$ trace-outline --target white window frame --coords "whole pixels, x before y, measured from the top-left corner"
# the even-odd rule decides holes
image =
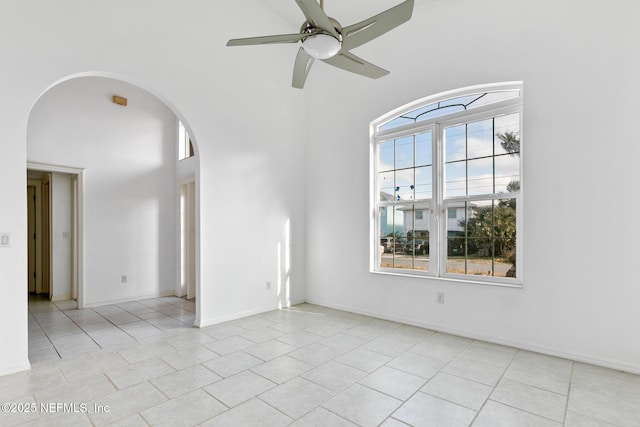
[[[194,156],[192,143],[188,132],[186,128],[182,122],[178,120],[178,141],[177,145],[178,157],[177,155],[178,161],[188,159]]]
[[[523,192],[523,116],[522,112],[523,98],[523,82],[508,82],[496,84],[476,86],[446,92],[423,98],[394,110],[371,122],[370,127],[370,181],[371,185],[370,202],[371,207],[370,234],[370,272],[375,273],[414,277],[426,277],[439,280],[516,287],[522,287],[524,274],[522,234],[523,214],[522,196]],[[380,192],[378,182],[378,148],[381,142],[419,134],[432,131],[432,169],[433,173],[432,206],[429,211],[430,230],[429,234],[430,252],[430,271],[381,267],[380,262],[382,254],[379,241],[379,207],[387,206],[421,205],[420,201],[410,201],[390,202],[380,201]],[[444,200],[444,129],[456,125],[469,123],[519,112],[520,124],[520,190],[516,193],[493,193],[489,195],[456,197]],[[516,278],[446,273],[447,252],[447,237],[448,205],[453,201],[458,202],[480,200],[498,199],[515,198],[517,207],[516,222],[516,259],[517,271]],[[483,106],[381,131],[381,126],[397,117],[438,101],[484,92],[508,91],[520,90],[519,97]]]

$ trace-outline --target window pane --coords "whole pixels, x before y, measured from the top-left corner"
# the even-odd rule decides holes
[[[501,154],[508,153],[512,154],[520,152],[520,139],[519,114],[514,114],[498,117],[495,120],[495,146],[496,154]]]
[[[389,235],[393,233],[393,212],[392,207],[385,206],[379,208],[379,235],[381,238]]]
[[[378,151],[378,171],[385,171],[392,170],[394,166],[394,141],[392,140],[390,141],[385,141],[379,144]]]
[[[185,127],[179,120],[178,125],[179,129],[178,130],[178,159],[181,160],[187,157],[186,155],[187,133]]]
[[[379,265],[383,268],[393,268],[425,271],[429,271],[429,232],[428,228],[429,208],[422,206],[415,208],[411,206],[388,206],[379,208],[379,220],[380,224],[379,237]]]
[[[495,193],[508,192],[514,192],[519,191],[519,183],[520,179],[519,166],[519,156],[503,155],[495,158],[495,170],[496,186]]]
[[[468,186],[467,195],[476,195],[489,194],[493,193],[493,157],[483,159],[471,160],[468,163]]]
[[[464,111],[464,106],[456,105],[452,105],[450,106],[441,106],[438,108],[431,111],[425,113],[417,117],[417,121],[423,121],[428,120],[446,115],[455,113],[460,111]]]
[[[471,104],[468,108],[476,108],[481,106],[506,100],[518,97],[520,94],[520,90],[515,90],[513,91],[501,91],[497,92],[487,93],[476,101]]]
[[[466,108],[466,106],[475,101],[480,97],[483,95],[479,94],[474,94],[476,95],[471,95],[462,97],[452,98],[448,100],[441,102],[440,104],[442,107],[447,106],[456,105],[460,105]]]
[[[429,250],[428,211],[421,206],[416,209],[415,205],[410,207],[400,208],[404,211],[405,235],[405,240],[402,253],[396,253],[396,265],[400,268],[406,268],[416,270],[427,271],[429,268]]]
[[[417,109],[403,115],[405,117],[410,117],[414,119],[415,120],[418,118],[423,116],[434,110],[438,109],[438,105],[437,103],[433,103]]]
[[[415,168],[415,200],[423,200],[432,198],[432,167],[428,165],[428,167]]]
[[[516,199],[511,199],[477,201],[466,204],[465,210],[468,214],[467,219],[459,221],[460,230],[453,230],[450,223],[447,233],[447,273],[506,277],[516,277],[515,262],[516,234]]]
[[[494,147],[493,128],[493,119],[468,124],[467,130],[467,158],[471,159],[492,156]]]
[[[466,125],[461,125],[445,129],[444,136],[445,162],[449,162],[466,159]]]
[[[456,162],[454,163],[445,164],[445,197],[449,197],[466,196],[466,162]]]
[[[414,166],[414,149],[413,136],[403,138],[395,140],[395,168],[400,169],[409,168]]]
[[[414,123],[414,120],[412,119],[407,118],[403,117],[399,117],[397,118],[392,120],[383,125],[378,129],[383,130],[385,130],[390,129],[408,124]]]
[[[447,213],[447,229],[449,233],[460,233],[464,234],[464,228],[463,224],[467,217],[466,209],[468,209],[468,203],[462,202],[456,202],[448,204]]]
[[[412,168],[410,169],[400,170],[396,171],[396,200],[414,200],[414,169]]]
[[[380,201],[390,201],[394,200],[395,195],[394,184],[394,172],[393,171],[389,172],[383,172],[378,174],[378,183],[380,194]]]
[[[406,208],[402,208],[393,206],[379,207],[379,225],[380,223],[379,237],[381,249],[379,262],[381,267],[386,268],[397,268],[404,263],[406,264],[406,260],[402,261],[403,250],[406,243],[406,231],[407,227],[412,227],[412,221],[405,225],[405,219],[410,218],[411,212],[409,207],[409,218],[406,213]]]
[[[432,165],[432,135],[431,131],[426,133],[415,135],[415,166],[428,166]]]

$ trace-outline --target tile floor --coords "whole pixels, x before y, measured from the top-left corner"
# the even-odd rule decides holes
[[[202,329],[187,327],[193,321],[194,303],[177,298],[168,297],[77,311],[70,302],[54,304],[34,300],[30,306],[30,352],[32,371],[0,377],[0,402],[15,404],[1,407],[0,425],[231,426],[469,426],[640,426],[640,376],[308,304],[278,310]]]

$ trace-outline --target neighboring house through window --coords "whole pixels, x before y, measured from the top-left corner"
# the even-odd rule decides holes
[[[429,97],[395,110],[372,123],[372,177],[375,218],[372,254],[372,271],[419,275],[512,285],[521,284],[521,218],[521,161],[522,83],[508,83],[474,87]],[[403,241],[405,250],[385,252],[380,243],[388,237]]]

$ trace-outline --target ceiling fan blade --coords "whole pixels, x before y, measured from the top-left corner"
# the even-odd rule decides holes
[[[295,88],[301,89],[303,88],[309,71],[314,61],[314,59],[305,52],[303,48],[300,48],[296,57],[292,82],[292,86]]]
[[[328,32],[335,37],[338,38],[339,34],[324,11],[316,0],[296,0],[296,2],[311,25],[315,27],[320,28]]]
[[[385,33],[407,21],[411,18],[414,5],[414,0],[408,0],[396,6],[370,18],[353,25],[343,28],[343,49],[348,50],[355,48]]]
[[[295,43],[301,40],[303,36],[302,34],[286,34],[284,35],[278,35],[255,37],[247,38],[233,39],[229,40],[226,46],[234,46],[257,45],[265,44],[286,43]]]
[[[388,74],[390,72],[366,61],[347,51],[344,51],[331,58],[323,59],[324,62],[339,68],[364,76],[376,79]]]

